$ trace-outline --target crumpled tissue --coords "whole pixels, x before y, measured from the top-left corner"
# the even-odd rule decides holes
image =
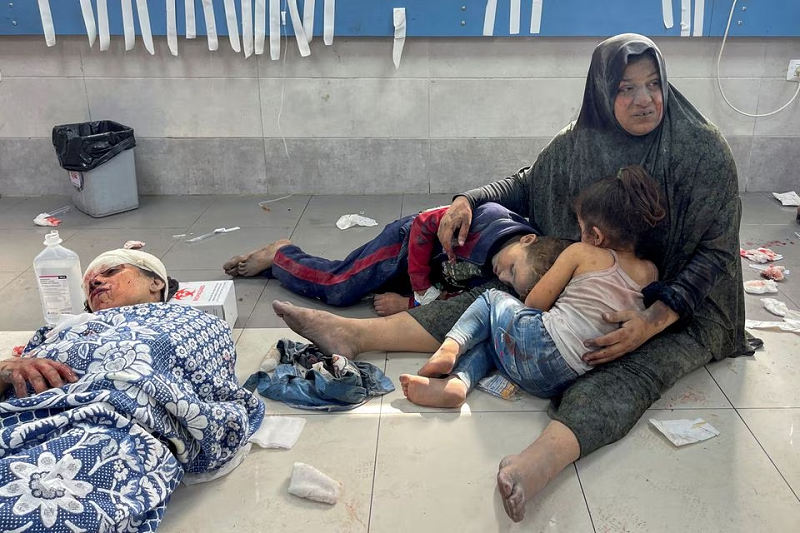
[[[300,497],[310,499],[316,501],[333,505],[337,502],[343,484],[336,481],[317,469],[307,464],[299,462],[295,462],[293,466],[292,474],[288,490],[290,494]]]
[[[58,226],[62,221],[54,216],[53,216],[48,213],[41,213],[34,218],[34,224],[38,226],[42,226],[53,227]]]
[[[771,298],[762,298],[761,301],[764,305],[767,310],[773,314],[783,317],[786,316],[789,311],[788,307],[784,302]]]
[[[676,446],[681,446],[706,440],[719,435],[721,433],[703,419],[699,418],[692,420],[685,419],[677,420],[665,420],[663,421],[650,418],[649,422],[672,442]]]
[[[800,206],[800,196],[794,191],[790,191],[785,193],[772,193],[775,198],[780,201],[783,206]]]
[[[344,230],[354,226],[358,226],[369,227],[378,225],[378,222],[371,218],[356,214],[346,214],[348,215],[343,215],[337,220],[336,225],[340,230]]]

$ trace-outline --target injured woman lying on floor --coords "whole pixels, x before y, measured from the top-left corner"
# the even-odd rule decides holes
[[[0,522],[4,530],[39,531],[55,527],[61,531],[154,531],[161,519],[170,496],[185,476],[217,472],[238,458],[264,417],[264,406],[253,394],[239,386],[234,372],[235,350],[230,328],[224,321],[190,307],[164,303],[168,298],[168,279],[163,264],[151,254],[118,249],[98,256],[84,275],[88,312],[36,333],[19,358],[0,361]]]

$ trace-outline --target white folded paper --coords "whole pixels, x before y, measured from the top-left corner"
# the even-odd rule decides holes
[[[649,419],[649,422],[663,434],[676,446],[681,446],[706,440],[719,435],[721,433],[700,417],[694,420],[681,419],[683,420],[670,420],[662,421],[654,419]]]

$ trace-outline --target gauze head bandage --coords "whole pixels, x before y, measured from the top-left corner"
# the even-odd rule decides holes
[[[156,274],[165,284],[165,288],[168,284],[168,278],[166,269],[161,260],[149,253],[137,250],[119,249],[103,252],[89,264],[83,276],[83,280],[82,287],[85,294],[88,294],[89,284],[95,276],[112,268],[121,265],[131,265]],[[166,288],[163,292],[163,301],[166,301],[168,297]]]

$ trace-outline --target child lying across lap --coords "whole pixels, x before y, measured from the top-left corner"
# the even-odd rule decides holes
[[[445,341],[416,375],[401,375],[400,380],[406,397],[415,404],[439,407],[457,407],[464,403],[467,394],[481,378],[496,368],[531,395],[544,398],[556,396],[579,376],[592,368],[581,359],[589,351],[583,343],[603,335],[618,327],[603,320],[603,313],[633,309],[644,310],[641,289],[659,278],[654,263],[636,256],[636,245],[643,233],[665,217],[657,184],[639,165],[622,168],[616,175],[603,178],[582,191],[574,204],[581,230],[581,241],[567,247],[528,294],[524,303],[510,295],[493,289],[488,290],[471,305],[447,335]]]

